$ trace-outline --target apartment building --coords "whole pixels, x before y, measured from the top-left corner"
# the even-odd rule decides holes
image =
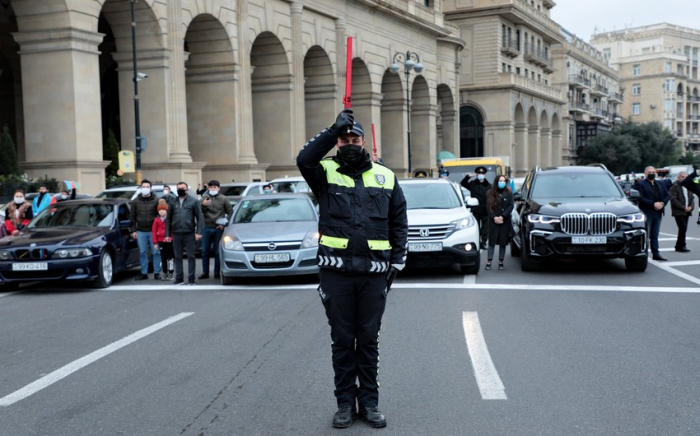
[[[565,42],[560,26],[550,18],[550,11],[556,4],[550,0],[443,0],[443,11],[446,20],[459,28],[466,45],[461,54],[461,69],[459,77],[460,101],[460,155],[464,157],[488,155],[510,156],[512,170],[515,176],[523,175],[534,166],[561,165],[567,152],[565,120],[568,115],[565,92],[553,84],[556,72],[552,56],[552,47]]]
[[[659,122],[676,135],[683,145],[683,150],[700,152],[700,78],[698,68],[698,61],[700,57],[700,30],[693,29],[666,23],[662,23],[611,32],[603,32],[592,35],[591,43],[609,59],[611,65],[617,69],[621,78],[621,85],[626,89],[625,100],[620,110],[622,116],[637,122]]]
[[[619,114],[619,107],[624,100],[620,86],[620,79],[618,74],[609,63],[609,58],[590,44],[562,28],[562,34],[565,39],[563,43],[553,46],[552,53],[554,68],[553,84],[565,94],[568,104],[567,133],[568,162],[573,165],[590,138],[611,130],[615,123],[623,121]]]

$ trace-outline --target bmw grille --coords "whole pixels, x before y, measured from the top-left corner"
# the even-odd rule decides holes
[[[591,214],[579,213],[568,213],[561,216],[561,227],[563,232],[572,235],[605,235],[613,233],[616,229],[617,225],[617,215],[610,213],[595,213]]]

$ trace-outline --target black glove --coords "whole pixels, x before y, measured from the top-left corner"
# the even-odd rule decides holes
[[[354,116],[352,108],[348,108],[339,113],[335,122],[330,129],[331,133],[336,137],[338,137],[343,134],[346,133],[352,129],[354,124]]]
[[[389,270],[386,277],[387,283],[387,292],[390,290],[394,280],[399,272],[400,271],[396,268],[392,266]]]

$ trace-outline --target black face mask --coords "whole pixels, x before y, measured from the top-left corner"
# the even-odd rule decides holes
[[[652,174],[648,174],[647,177],[650,180],[654,180],[656,176],[656,174],[654,173],[650,173]]]
[[[338,158],[348,165],[354,168],[358,168],[364,162],[365,156],[365,151],[363,147],[359,145],[349,144],[339,148],[337,154]]]
[[[185,197],[187,194],[187,190],[185,189],[177,189],[178,196],[181,197]]]

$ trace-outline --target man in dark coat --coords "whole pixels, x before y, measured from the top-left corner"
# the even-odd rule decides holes
[[[689,175],[685,172],[680,172],[676,180],[672,185],[669,192],[670,196],[672,215],[676,221],[678,228],[678,233],[674,251],[681,252],[690,252],[686,245],[686,235],[689,218],[692,213],[694,206],[694,194],[682,185],[683,180]]]
[[[665,183],[657,183],[656,178],[656,170],[654,166],[650,166],[645,169],[645,179],[635,183],[634,188],[642,194],[639,200],[639,206],[641,210],[647,216],[647,230],[649,237],[653,260],[662,261],[668,260],[660,255],[658,239],[662,217],[663,217],[665,205],[670,201],[670,196],[666,188]]]
[[[491,188],[491,183],[484,177],[487,172],[487,167],[480,166],[476,168],[474,174],[467,174],[460,183],[463,187],[470,191],[472,197],[478,199],[479,205],[472,209],[472,213],[479,223],[480,243],[482,249],[486,248],[489,222],[489,215],[487,209],[487,193]],[[475,177],[471,180],[469,179]]]

